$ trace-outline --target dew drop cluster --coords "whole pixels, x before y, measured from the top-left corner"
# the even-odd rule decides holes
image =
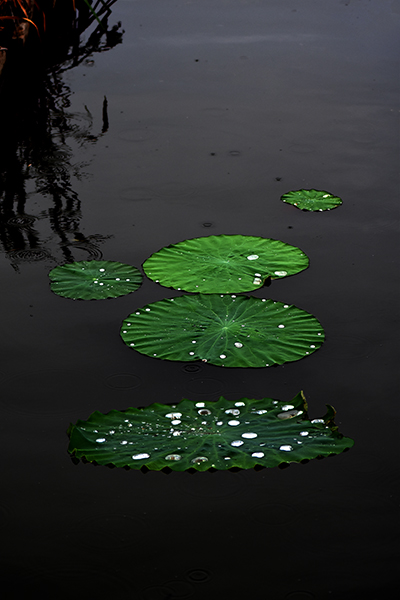
[[[117,458],[113,464],[135,468],[144,466],[158,470],[168,466],[176,471],[191,468],[198,470],[206,470],[210,468],[225,469],[235,466],[250,468],[256,465],[273,466],[283,462],[295,462],[324,453],[335,453],[335,437],[324,419],[308,420],[304,412],[303,399],[299,394],[292,403],[269,399],[257,400],[244,399],[232,403],[222,398],[216,402],[182,400],[178,405],[167,406],[162,404],[155,404],[143,409],[129,409],[124,413],[113,411],[107,415],[102,415],[95,427],[88,422],[83,422],[80,427],[81,434],[87,438],[92,447],[93,460],[107,465],[113,452]]]

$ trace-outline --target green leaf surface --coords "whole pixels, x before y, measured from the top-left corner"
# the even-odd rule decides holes
[[[264,367],[298,360],[316,351],[324,342],[324,331],[318,320],[310,314],[297,307],[268,299],[262,299],[241,295],[199,295],[185,295],[170,299],[166,299],[144,306],[128,316],[123,322],[121,330],[121,337],[128,346],[143,354],[161,359],[179,361],[192,361],[201,360],[215,365],[229,367]]]
[[[278,240],[238,235],[218,235],[191,239],[163,248],[148,258],[143,265],[144,272],[151,279],[164,286],[184,291],[200,293],[239,293],[259,289],[267,278],[277,279],[296,274],[309,266],[309,259],[300,249]]]
[[[296,462],[337,454],[353,446],[353,440],[342,436],[333,422],[335,411],[329,405],[327,413],[322,419],[308,420],[306,399],[301,391],[290,403],[265,398],[258,400],[244,398],[240,401],[232,402],[222,397],[216,402],[195,402],[185,399],[173,406],[156,403],[146,408],[130,408],[123,412],[113,410],[106,414],[94,412],[86,422],[80,420],[69,428],[70,443],[68,449],[75,456],[99,464],[136,469],[145,468],[158,471],[167,467],[176,471],[184,471],[191,468],[201,472],[210,469],[226,470],[234,467],[249,469],[259,465],[266,467],[274,467],[283,463]]]
[[[87,300],[113,298],[125,295],[135,291],[140,287],[143,276],[137,268],[123,263],[116,262],[91,260],[71,263],[56,267],[49,273],[51,291],[66,298]]]
[[[330,210],[337,207],[342,204],[342,199],[333,195],[328,192],[313,189],[309,190],[301,189],[302,190],[291,191],[283,195],[281,199],[283,202],[291,204],[302,210],[311,211],[321,211]]]

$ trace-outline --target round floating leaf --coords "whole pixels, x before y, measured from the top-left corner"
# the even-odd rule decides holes
[[[300,249],[278,240],[238,235],[219,235],[186,240],[176,244],[163,248],[148,258],[142,266],[148,277],[164,286],[190,292],[207,293],[238,293],[260,288],[268,278],[277,279],[300,272],[308,267],[309,259]]]
[[[342,204],[342,199],[333,195],[328,192],[313,189],[309,190],[301,189],[302,190],[291,191],[283,195],[281,199],[283,202],[291,204],[302,210],[313,211],[321,211],[330,210]]]
[[[69,452],[76,456],[98,464],[139,469],[144,467],[151,470],[160,470],[167,467],[176,471],[184,471],[191,468],[202,472],[210,468],[225,470],[235,467],[247,469],[260,465],[267,467],[274,467],[282,463],[297,462],[339,453],[353,446],[353,440],[342,436],[333,422],[335,411],[329,405],[327,413],[322,419],[308,420],[306,399],[301,391],[289,404],[268,398],[257,400],[244,398],[236,403],[222,397],[216,402],[195,402],[185,399],[173,406],[155,403],[146,408],[130,408],[123,412],[113,410],[105,415],[98,412],[93,413],[86,422],[80,420],[69,428],[68,433],[70,437]]]
[[[298,360],[318,349],[324,341],[324,331],[318,320],[310,314],[292,305],[241,295],[200,295],[184,296],[162,300],[138,309],[124,320],[121,330],[121,336],[124,342],[133,349],[143,354],[162,359],[180,361],[193,361],[200,360],[220,366],[231,367],[263,367]]]
[[[83,261],[71,263],[55,267],[49,274],[51,282],[50,287],[54,293],[67,298],[88,300],[114,298],[128,294],[140,288],[143,276],[137,268],[123,263],[106,261],[94,261]]]

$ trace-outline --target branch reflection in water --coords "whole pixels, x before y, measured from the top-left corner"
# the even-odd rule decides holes
[[[94,144],[107,133],[109,127],[107,99],[103,99],[101,131],[94,130],[94,119],[87,105],[80,113],[70,111],[71,91],[63,78],[65,72],[79,65],[92,66],[94,54],[111,49],[122,41],[121,23],[108,27],[108,20],[114,0],[105,2],[91,1],[96,17],[83,0],[76,1],[76,11],[65,2],[55,4],[55,9],[46,14],[46,29],[39,38],[32,26],[23,44],[15,35],[15,26],[0,30],[0,46],[7,47],[7,59],[0,77],[0,124],[2,132],[0,150],[0,250],[5,252],[13,268],[18,271],[20,263],[44,260],[55,262],[72,262],[76,260],[101,258],[100,244],[109,237],[97,234],[85,235],[81,230],[82,204],[72,182],[85,177],[85,163],[74,162],[74,147],[84,148]]]

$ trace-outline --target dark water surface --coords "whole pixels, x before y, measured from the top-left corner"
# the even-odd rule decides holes
[[[47,163],[26,177],[24,200],[21,192],[7,205],[0,263],[2,285],[1,436],[3,448],[0,524],[7,598],[104,598],[150,600],[210,599],[311,600],[391,598],[398,587],[399,430],[397,345],[399,296],[398,59],[399,2],[390,0],[147,0],[117,0],[109,23],[122,22],[123,44],[89,58],[63,76],[67,101],[60,113],[70,126],[56,137]],[[269,369],[225,369],[201,363],[196,371],[182,363],[155,360],[128,350],[119,337],[120,322],[138,306],[178,294],[146,279],[137,293],[109,301],[73,302],[52,294],[48,285],[48,270],[66,261],[101,257],[140,266],[151,253],[170,243],[209,234],[241,234],[275,238],[300,247],[310,258],[310,269],[255,292],[256,296],[292,303],[315,315],[325,328],[327,341],[318,352],[304,360]],[[302,388],[306,394],[311,418],[323,416],[326,403],[336,407],[339,430],[356,441],[353,449],[341,455],[280,470],[202,473],[146,473],[73,464],[67,452],[69,423],[99,411],[190,399],[273,397],[288,401]],[[298,188],[324,189],[343,198],[343,206],[330,212],[306,213],[278,201],[283,193]],[[59,166],[60,194],[54,194],[48,180]],[[108,132],[102,115],[104,95],[108,101]]]

